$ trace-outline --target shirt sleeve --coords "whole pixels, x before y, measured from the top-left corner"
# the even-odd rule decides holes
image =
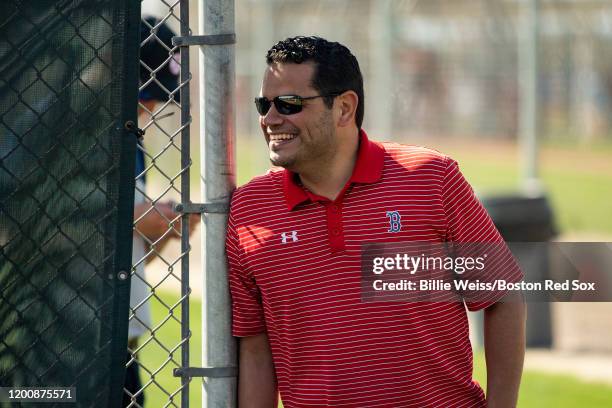
[[[448,157],[442,188],[442,202],[447,219],[446,240],[453,243],[462,256],[481,257],[485,266],[482,270],[467,273],[457,277],[481,284],[495,285],[496,281],[519,282],[523,279],[523,273],[490,217],[476,196],[473,190],[460,171],[456,162]],[[481,285],[479,289],[463,291],[462,294],[469,310],[474,311],[486,308],[502,298],[508,291],[496,289],[500,286],[489,286],[484,290]]]
[[[232,332],[235,337],[243,337],[252,336],[266,331],[265,323],[260,293],[253,276],[243,266],[243,254],[238,237],[236,224],[231,211],[230,212],[226,241],[226,249],[229,271],[229,284],[232,303]]]

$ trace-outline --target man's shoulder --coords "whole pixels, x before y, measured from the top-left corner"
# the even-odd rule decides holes
[[[282,197],[282,186],[284,170],[281,168],[272,168],[262,175],[256,176],[246,183],[235,190],[232,196],[232,207],[238,206],[242,203],[257,201],[278,199]]]
[[[394,161],[401,165],[406,167],[421,166],[427,164],[442,168],[446,168],[451,163],[455,161],[447,155],[437,150],[423,146],[406,144],[394,142],[379,142],[386,154],[388,160]]]

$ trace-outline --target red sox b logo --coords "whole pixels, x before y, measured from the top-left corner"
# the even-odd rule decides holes
[[[400,231],[402,226],[401,223],[401,217],[399,212],[397,211],[388,211],[387,210],[386,215],[389,219],[390,226],[388,232],[394,233]]]

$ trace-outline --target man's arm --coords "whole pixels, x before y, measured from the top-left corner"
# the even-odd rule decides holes
[[[174,203],[170,201],[166,202],[159,202],[155,204],[155,209],[151,210],[152,203],[148,202],[137,204],[134,209],[134,220],[138,220],[135,227],[138,231],[134,231],[134,236],[139,238],[142,234],[151,242],[157,242],[155,248],[157,252],[161,252],[168,242],[172,239],[178,238],[181,227],[179,222],[172,226],[172,230],[168,233],[170,227],[169,222],[177,218],[180,215],[174,211]],[[201,218],[199,214],[191,214],[189,218],[189,231],[191,235],[199,223]],[[145,262],[147,264],[155,258],[148,256]],[[145,251],[149,251],[149,244],[145,241]],[[166,234],[164,239],[159,239]]]
[[[505,407],[516,407],[519,387],[522,373],[525,349],[525,304],[521,293],[511,292],[503,300],[485,309],[484,316],[484,338],[487,373],[487,404],[489,408]]]
[[[276,408],[277,385],[273,362],[267,334],[263,333],[254,336],[244,337],[240,339],[239,363],[239,379],[238,392],[239,408]]]

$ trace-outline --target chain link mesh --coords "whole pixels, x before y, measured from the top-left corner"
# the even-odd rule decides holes
[[[180,295],[182,286],[187,284],[181,279],[181,261],[190,254],[181,251],[180,241],[190,239],[181,233],[181,214],[174,212],[174,205],[182,199],[181,178],[190,168],[181,166],[181,133],[185,124],[181,124],[179,112],[181,107],[180,91],[188,89],[188,82],[181,84],[178,77],[180,67],[179,50],[169,40],[180,32],[179,2],[160,1],[154,19],[144,9],[141,30],[139,125],[146,133],[138,148],[144,164],[136,173],[136,194],[134,224],[134,247],[130,320],[130,341],[127,368],[138,371],[141,380],[135,389],[124,389],[129,402],[127,406],[139,407],[143,406],[180,407],[182,390],[187,391],[188,383],[181,385],[181,378],[173,378],[173,370],[181,367],[181,348],[188,339],[181,338],[181,325],[189,323],[182,321],[181,314],[185,299]],[[194,227],[198,217],[192,219]]]

